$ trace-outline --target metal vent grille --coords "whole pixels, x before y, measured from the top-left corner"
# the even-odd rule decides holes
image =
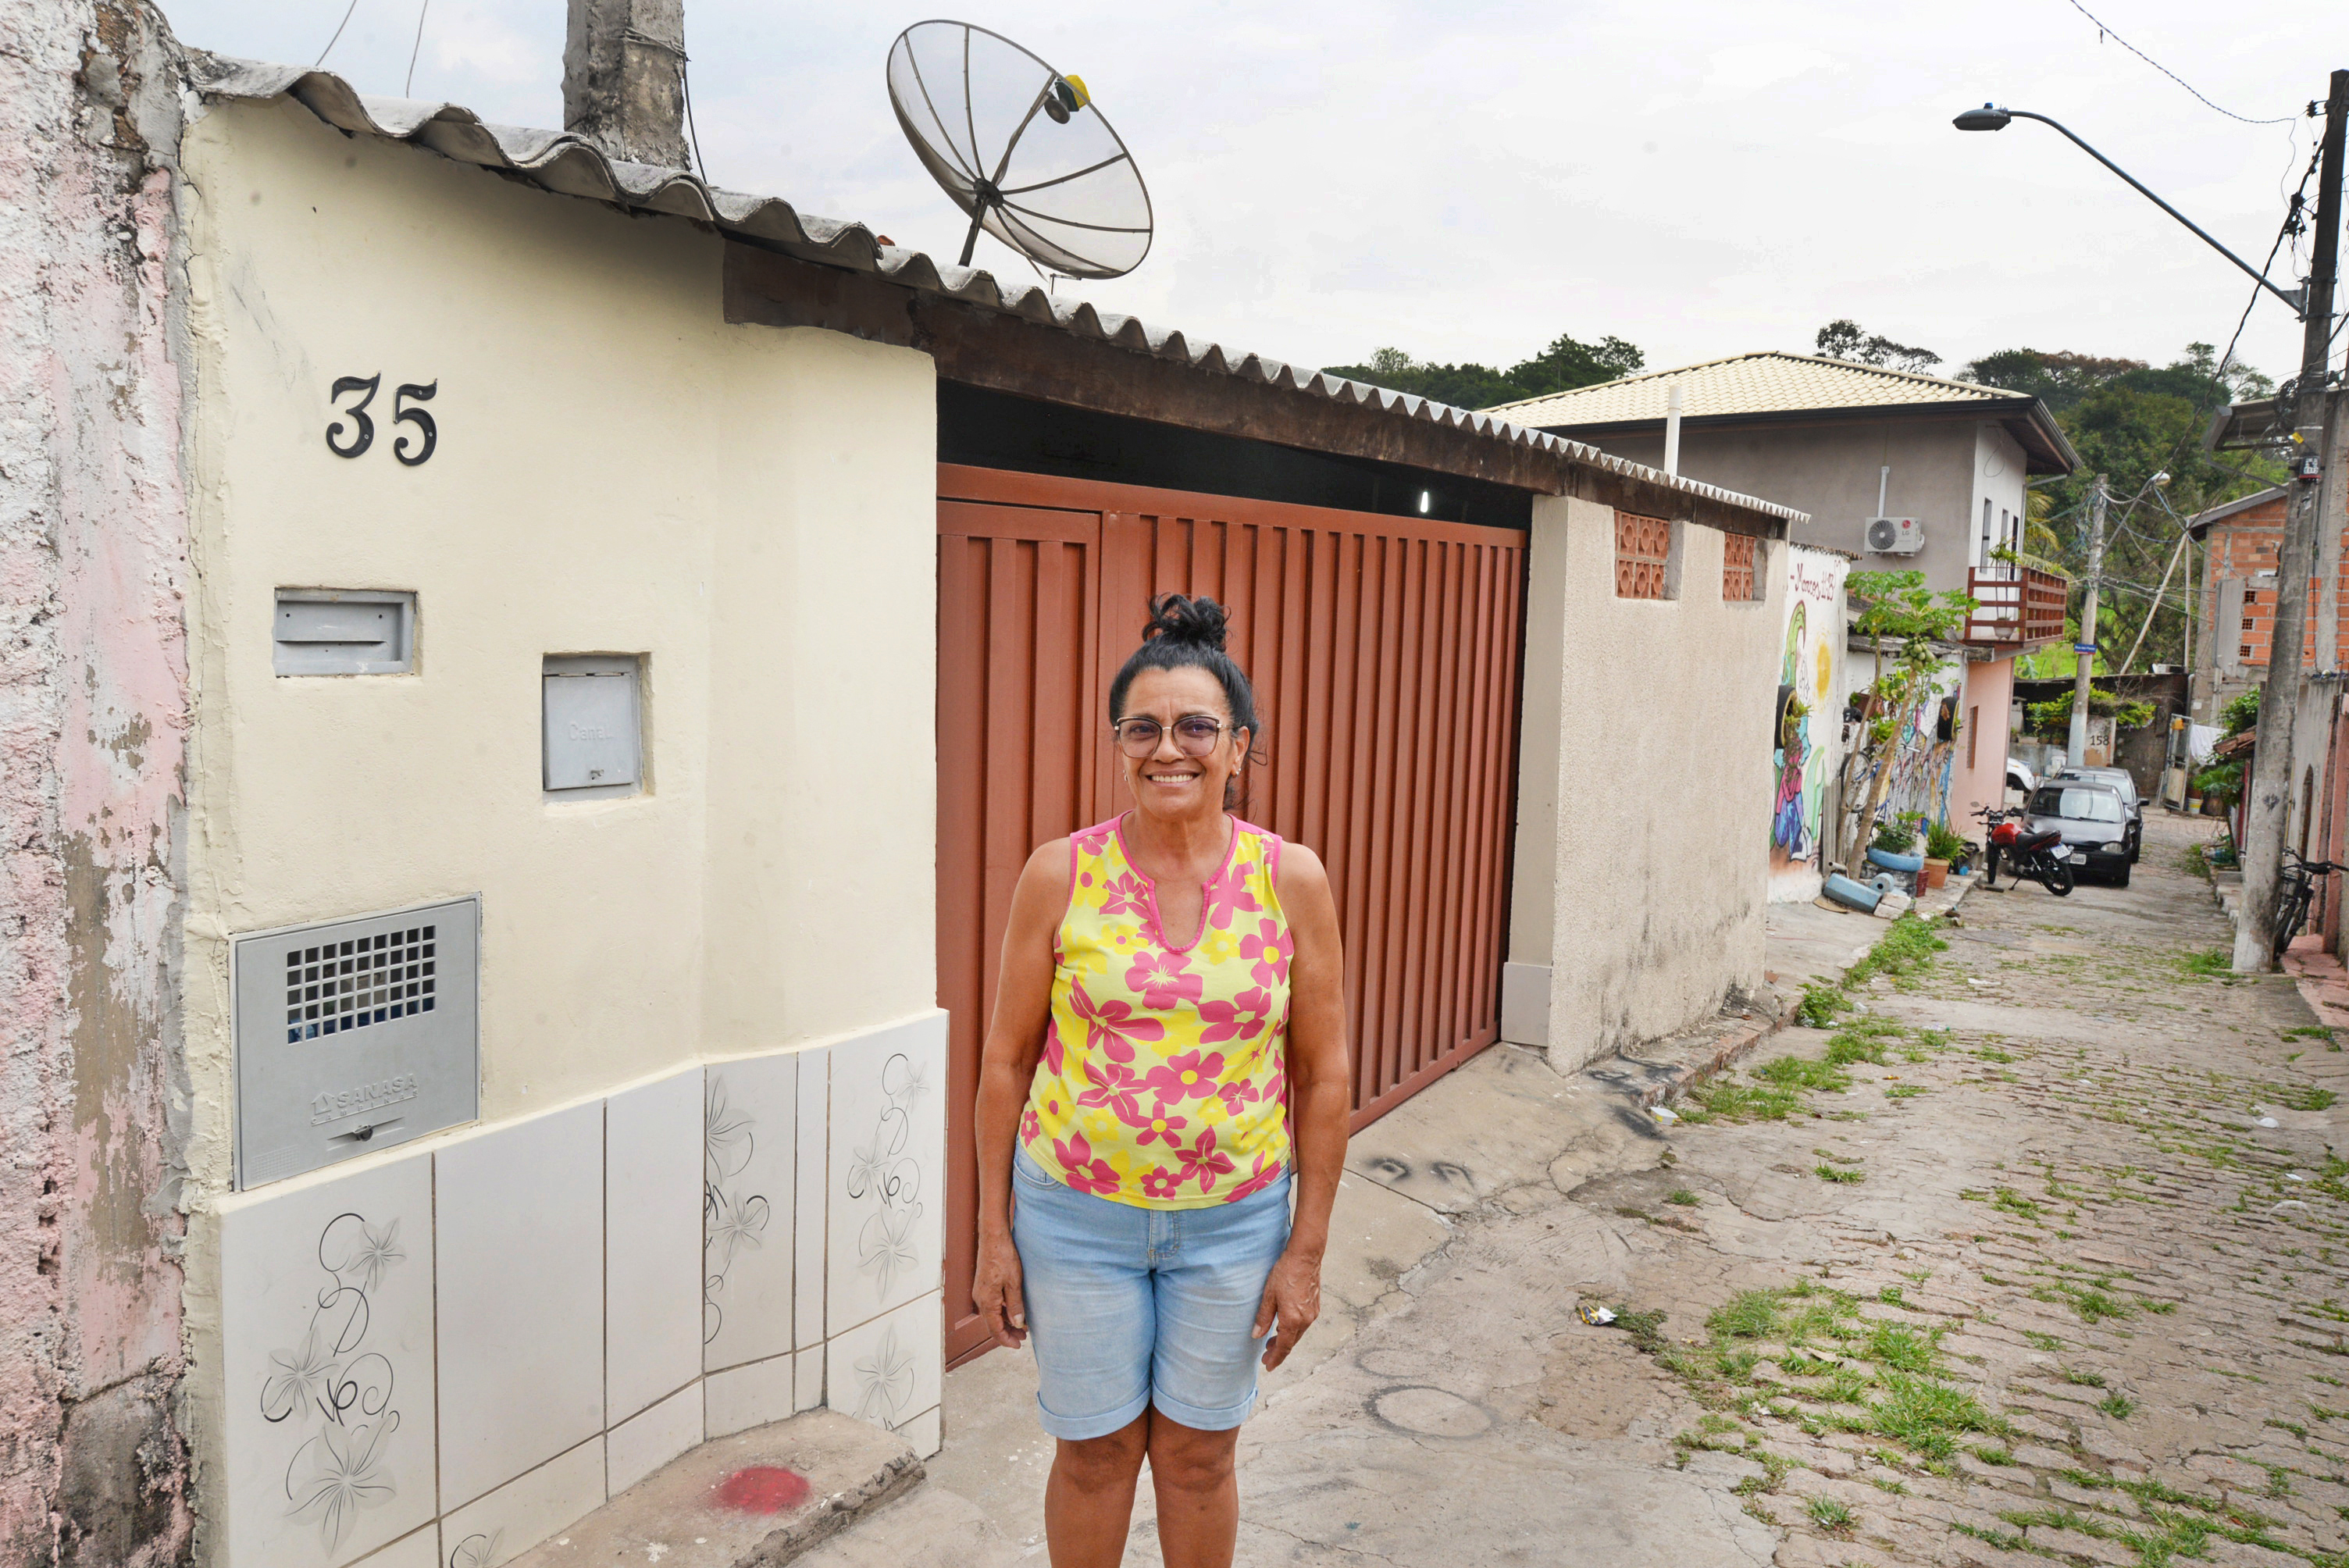
[[[478,902],[469,898],[419,908],[238,937],[234,942],[238,1185],[248,1188],[473,1119],[478,1113]]]
[[[316,946],[288,948],[286,961],[287,1040],[291,1042],[359,1028],[433,1009],[438,928],[429,924]]]

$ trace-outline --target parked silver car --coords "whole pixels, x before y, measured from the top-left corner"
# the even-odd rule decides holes
[[[2143,832],[2144,802],[2133,777],[2126,769],[2112,767],[2066,767],[2054,776],[2055,779],[2076,779],[2108,786],[2120,795],[2128,811],[2128,859],[2133,865],[2140,856]]]
[[[2028,825],[2030,831],[2057,831],[2061,835],[2070,865],[2078,876],[2096,875],[2122,888],[2130,882],[2129,819],[2127,802],[2118,791],[2102,781],[2060,778],[2042,785],[2030,798]]]

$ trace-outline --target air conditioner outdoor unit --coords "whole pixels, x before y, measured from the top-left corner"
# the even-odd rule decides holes
[[[1924,532],[1921,519],[1880,517],[1868,521],[1865,536],[1867,549],[1870,553],[1889,554],[1912,554],[1920,551],[1924,544]]]

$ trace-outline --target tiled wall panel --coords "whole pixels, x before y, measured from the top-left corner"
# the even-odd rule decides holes
[[[226,1560],[244,1568],[499,1568],[700,1442],[829,1404],[892,1428],[926,1454],[936,1450],[943,1353],[940,1281],[945,1027],[942,1014],[823,1047],[704,1066],[596,1100],[477,1130],[379,1163],[238,1196],[220,1214],[228,1423],[223,1458]]]

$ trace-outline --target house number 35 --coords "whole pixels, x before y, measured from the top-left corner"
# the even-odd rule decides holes
[[[381,374],[370,377],[344,376],[334,382],[329,398],[336,416],[326,428],[326,441],[330,450],[341,458],[357,459],[367,450],[375,438],[375,422],[367,411],[379,391]],[[431,457],[437,443],[437,425],[429,412],[409,405],[430,400],[437,393],[437,379],[429,385],[403,384],[396,388],[392,423],[415,426],[414,433],[398,433],[393,443],[394,457],[404,466],[419,466]],[[358,394],[356,401],[346,404],[341,400],[352,394]]]

